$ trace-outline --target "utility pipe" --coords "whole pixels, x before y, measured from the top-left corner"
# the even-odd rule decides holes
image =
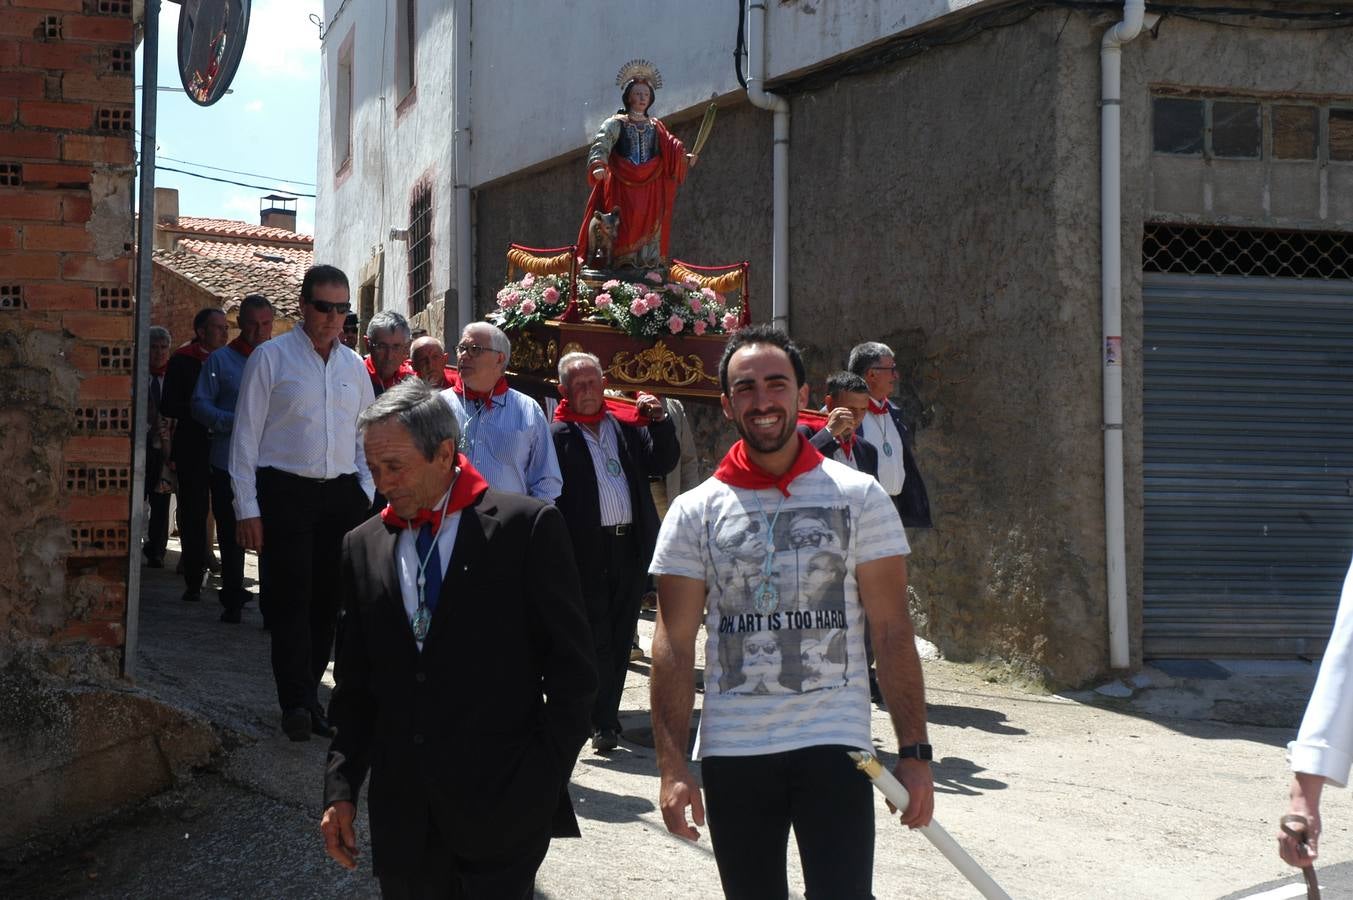
[[[454,324],[449,310],[444,309],[444,346],[451,348],[457,343],[464,327],[474,320],[473,236],[471,230],[470,143],[471,0],[454,0],[452,25],[454,46],[453,69],[453,117],[454,123],[452,149],[453,179],[453,227],[457,308]]]
[[[1122,241],[1121,212],[1121,78],[1122,46],[1137,37],[1143,27],[1145,0],[1125,0],[1122,20],[1107,30],[1101,42],[1101,257],[1104,469],[1106,549],[1110,667],[1122,670],[1130,665],[1127,599],[1124,500],[1121,309]]]
[[[766,0],[751,0],[748,9],[747,37],[749,70],[746,89],[748,98],[756,107],[773,111],[773,235],[772,258],[772,325],[788,333],[789,305],[788,278],[789,232],[788,225],[789,104],[787,100],[764,89],[766,66]]]

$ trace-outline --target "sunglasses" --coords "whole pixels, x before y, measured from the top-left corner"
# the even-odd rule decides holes
[[[351,310],[351,304],[346,302],[339,303],[314,300],[308,301],[316,311],[322,314],[330,314],[337,313],[345,315]]]

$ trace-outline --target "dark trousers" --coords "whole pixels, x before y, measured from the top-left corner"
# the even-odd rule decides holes
[[[801,857],[807,898],[872,898],[872,872],[874,841],[873,789],[868,779],[857,771],[844,746],[817,746],[768,755],[705,758],[701,765],[710,834],[724,892],[728,900],[784,900],[787,896],[787,839],[792,826]]]
[[[284,712],[298,707],[320,712],[317,690],[330,658],[336,628],[341,547],[344,534],[361,523],[370,503],[355,474],[327,480],[307,479],[267,467],[257,471],[257,489],[263,528],[264,552],[261,562],[262,593],[269,598],[272,647],[271,658],[279,703]]]
[[[169,529],[170,494],[158,491],[164,459],[162,450],[148,447],[146,453],[145,480],[145,496],[151,508],[142,552],[147,559],[162,561],[166,551]]]
[[[178,520],[182,552],[181,559],[184,581],[189,592],[201,591],[208,553],[207,538],[207,520],[210,504],[210,479],[209,468],[204,461],[202,465],[177,464],[176,471],[178,482]]]
[[[618,714],[629,664],[629,657],[639,613],[645,572],[640,565],[636,535],[632,529],[626,535],[615,535],[612,530],[602,529],[602,566],[600,571],[583,574],[584,596],[597,664],[598,688],[592,715],[593,730],[620,730]]]
[[[210,488],[211,508],[216,524],[217,541],[221,553],[222,603],[227,606],[241,605],[247,596],[243,583],[244,571],[244,550],[236,541],[235,533],[236,519],[233,506],[233,489],[228,472],[213,466],[210,470]]]
[[[493,860],[467,860],[458,858],[442,845],[433,817],[429,814],[428,839],[427,848],[417,872],[385,873],[378,876],[382,897],[388,900],[530,900],[534,893],[535,876],[547,853],[550,841],[548,832]]]

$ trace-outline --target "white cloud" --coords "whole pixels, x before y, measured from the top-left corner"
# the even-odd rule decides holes
[[[262,110],[264,106],[263,100],[254,100],[247,103],[244,108],[246,112],[258,112]]]
[[[317,81],[320,52],[319,30],[308,18],[312,13],[323,20],[323,4],[318,0],[259,0],[252,8],[241,69],[273,77],[293,78]]]

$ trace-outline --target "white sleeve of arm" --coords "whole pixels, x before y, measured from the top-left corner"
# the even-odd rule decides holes
[[[260,516],[256,485],[256,471],[263,430],[267,417],[269,396],[271,392],[271,369],[266,363],[266,354],[251,354],[243,372],[231,440],[229,468],[234,496],[233,503],[237,521]]]
[[[1294,772],[1318,775],[1341,787],[1346,786],[1353,759],[1353,683],[1349,682],[1353,663],[1353,566],[1345,580],[1336,619],[1314,688],[1296,740],[1288,745],[1290,765]]]

